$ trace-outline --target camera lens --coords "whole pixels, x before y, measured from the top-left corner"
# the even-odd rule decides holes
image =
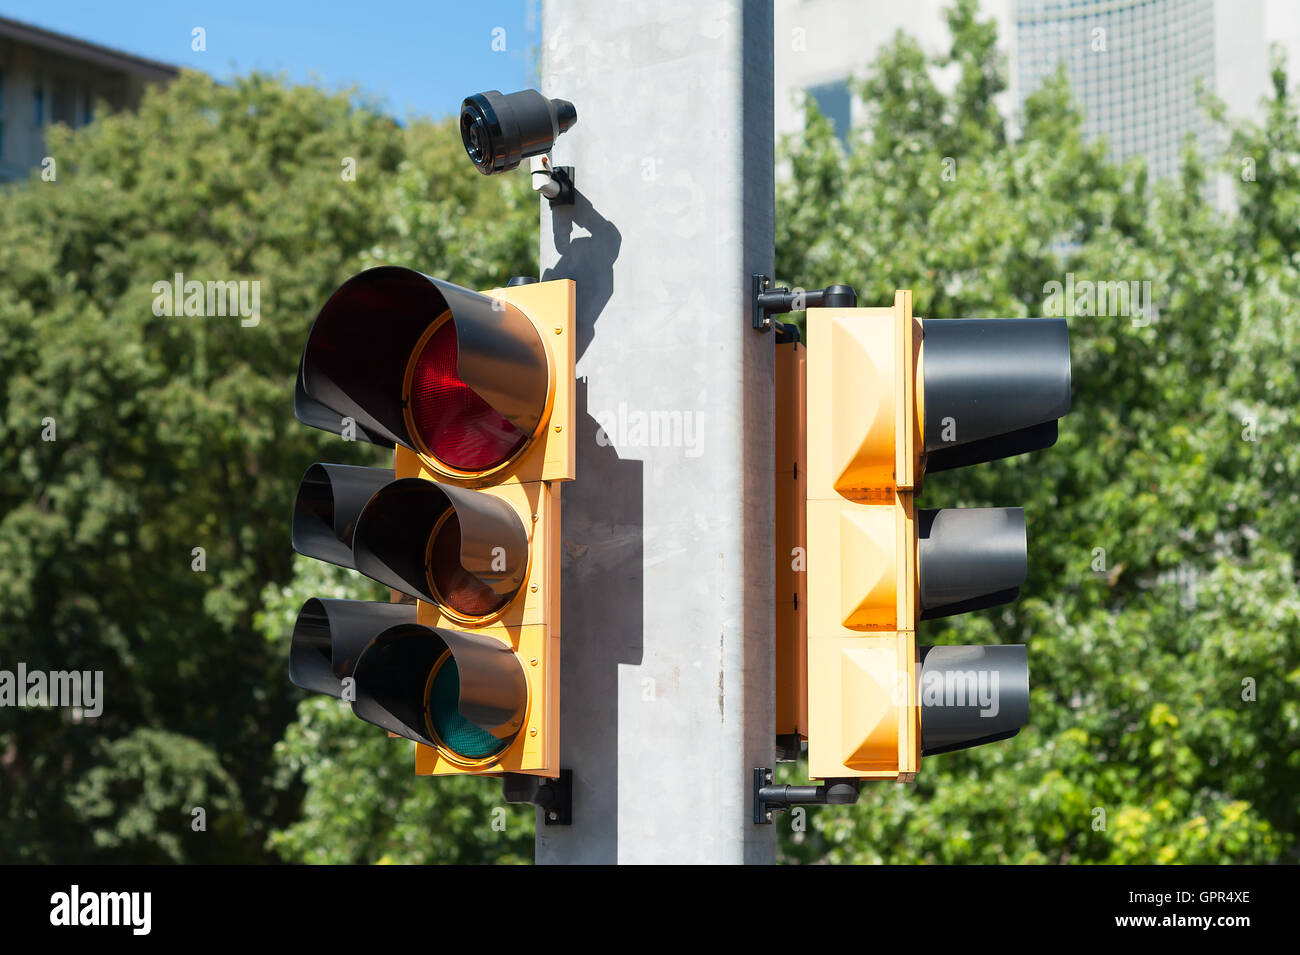
[[[482,115],[471,108],[466,108],[461,115],[461,129],[463,142],[467,153],[472,162],[481,169],[491,167],[491,138]]]

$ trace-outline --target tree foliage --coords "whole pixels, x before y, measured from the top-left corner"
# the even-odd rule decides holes
[[[150,93],[137,113],[109,116],[79,131],[50,130],[57,179],[33,178],[0,194],[0,227],[6,246],[0,290],[0,666],[104,671],[103,715],[75,723],[59,709],[0,708],[0,857],[10,861],[267,860],[269,831],[299,818],[301,789],[275,786],[272,752],[303,694],[287,685],[283,646],[270,646],[253,624],[264,586],[289,578],[288,518],[298,478],[313,459],[382,464],[382,452],[309,430],[292,418],[292,384],[309,324],[331,291],[350,274],[378,261],[401,261],[470,285],[527,270],[536,254],[522,200],[526,185],[466,176],[456,130],[449,124],[399,126],[360,100],[253,75],[225,85],[188,73],[167,88]],[[253,326],[234,316],[156,316],[154,285],[178,274],[190,280],[260,282],[260,320]],[[204,799],[212,822],[204,833],[191,830],[190,802]],[[495,217],[511,225],[499,231],[475,225]],[[49,418],[55,440],[42,439]]]
[[[1295,294],[1300,289],[1294,209],[1300,124],[1280,66],[1265,126],[1239,125],[1225,160],[1243,215],[1230,218],[1205,201],[1213,176],[1189,149],[1180,180],[1150,185],[1141,164],[1110,165],[1103,144],[1085,142],[1063,78],[1048,84],[1027,103],[1020,136],[1010,136],[991,105],[1003,85],[992,30],[962,1],[949,13],[953,51],[931,63],[907,37],[897,37],[859,86],[871,114],[845,150],[819,116],[784,149],[793,169],[778,198],[778,273],[804,287],[850,281],[868,304],[889,302],[894,288],[913,288],[916,314],[928,319],[1045,314],[1053,283],[1148,281],[1159,315],[1091,314],[1085,298],[1068,304],[1073,366],[1073,405],[1054,448],[1016,459],[930,477],[921,502],[926,506],[1024,505],[1029,524],[1030,576],[1014,606],[922,625],[921,643],[1027,643],[1031,657],[1031,724],[1008,742],[926,760],[914,787],[869,787],[852,811],[817,811],[803,832],[786,827],[782,854],[793,862],[1292,862],[1299,806],[1300,604],[1296,591],[1298,468]],[[961,79],[952,93],[941,92],[929,71],[954,63]],[[1247,157],[1256,179],[1239,178]]]

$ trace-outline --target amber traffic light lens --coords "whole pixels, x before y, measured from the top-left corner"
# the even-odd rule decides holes
[[[528,437],[495,410],[465,383],[457,374],[458,343],[454,321],[445,320],[427,340],[415,360],[409,400],[411,416],[420,439],[429,453],[439,461],[458,471],[479,472],[493,469],[510,460],[526,442]]]
[[[488,616],[500,610],[509,600],[509,595],[501,596],[479,578],[464,568],[460,562],[461,546],[461,526],[454,509],[439,523],[434,532],[429,562],[429,574],[435,595],[440,597],[446,607],[467,618],[479,618]]]

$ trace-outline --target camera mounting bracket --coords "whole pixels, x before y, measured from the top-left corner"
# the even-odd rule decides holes
[[[530,161],[530,170],[533,189],[547,199],[552,206],[573,204],[575,195],[574,166],[552,166],[549,153],[541,156],[533,157]]]

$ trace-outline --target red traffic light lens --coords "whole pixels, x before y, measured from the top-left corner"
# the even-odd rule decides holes
[[[444,320],[426,341],[415,360],[409,398],[409,410],[418,436],[428,452],[439,461],[458,471],[477,472],[493,469],[511,459],[529,438],[494,409],[457,376],[458,345],[454,321]]]
[[[440,597],[446,607],[467,618],[487,617],[502,608],[508,601],[509,597],[500,595],[476,576],[465,569],[460,563],[461,543],[461,528],[458,516],[452,509],[435,529],[428,564],[428,572],[435,596]]]

